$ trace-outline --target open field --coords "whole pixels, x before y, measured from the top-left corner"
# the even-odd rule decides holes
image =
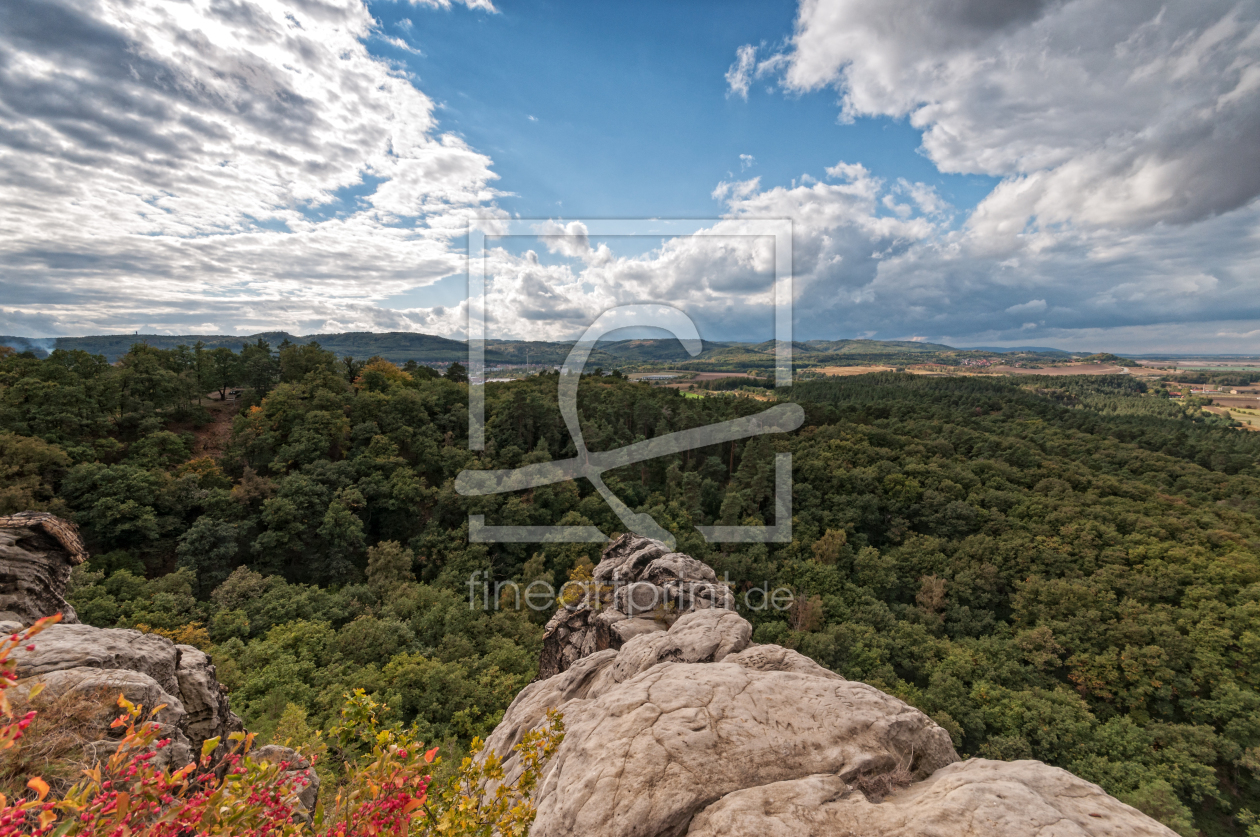
[[[884,366],[826,366],[809,369],[809,371],[829,376],[838,376],[843,377],[881,372],[893,371],[894,367]]]
[[[1219,415],[1228,412],[1232,418],[1243,425],[1243,429],[1260,432],[1260,410],[1254,409],[1240,409],[1236,407],[1214,405],[1202,408],[1206,411]]]
[[[674,375],[685,379],[687,383],[707,381],[729,378],[748,378],[755,377],[745,372],[698,372],[685,370],[664,369],[651,371],[628,373],[627,377],[633,380],[641,380],[645,378],[654,378],[665,375]]]
[[[1004,366],[987,367],[984,372],[1012,375],[1046,375],[1057,376],[1080,375],[1103,375],[1126,374],[1126,368],[1121,366],[1108,364],[1068,364],[1068,365],[1039,368],[1028,368]]]

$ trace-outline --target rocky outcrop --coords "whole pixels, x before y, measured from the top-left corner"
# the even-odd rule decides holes
[[[734,608],[734,599],[729,590],[718,582],[712,568],[686,555],[671,551],[660,541],[627,534],[610,543],[594,573],[594,579],[577,600],[559,608],[546,627],[540,661],[539,679],[545,679],[566,670],[579,660],[601,651],[621,648],[624,643],[637,636],[665,630],[674,618],[699,609]]]
[[[159,758],[176,766],[187,764],[207,739],[243,729],[240,719],[229,709],[227,696],[207,655],[192,646],[176,644],[164,637],[128,629],[102,629],[80,624],[64,596],[71,569],[88,558],[75,526],[50,514],[25,512],[0,519],[0,631],[10,634],[46,616],[63,613],[62,621],[40,632],[30,651],[21,646],[12,652],[21,692],[42,681],[47,696],[95,695],[101,698],[103,716],[110,721],[119,714],[115,701],[119,694],[149,709],[162,705],[166,707],[156,718],[172,741]]]
[[[685,833],[689,837],[831,837],[860,834],[864,837],[959,837],[963,835],[1010,835],[1014,837],[1170,837],[1176,833],[1068,772],[1036,761],[1006,762],[972,758],[946,766],[923,781],[874,802],[835,775],[824,774],[752,788],[727,795],[696,816]]]
[[[96,758],[106,759],[118,744],[118,736],[110,737],[111,722],[121,713],[116,702],[120,695],[133,703],[149,708],[164,706],[154,717],[161,727],[160,738],[170,739],[169,745],[157,751],[155,764],[162,767],[179,768],[193,759],[192,747],[182,728],[186,714],[179,698],[167,692],[151,677],[140,672],[123,669],[102,669],[86,667],[76,667],[52,672],[20,681],[15,690],[19,696],[25,697],[36,683],[43,682],[45,699],[81,698],[96,708],[92,717],[79,719],[88,725],[92,734],[84,739]]]
[[[788,648],[750,644],[751,625],[734,611],[710,605],[729,600],[720,592],[667,599],[685,612],[674,621],[651,619],[648,627],[616,642],[612,627],[636,616],[633,587],[644,583],[671,592],[682,579],[719,588],[710,568],[645,539],[622,537],[609,548],[593,576],[610,590],[594,591],[548,626],[555,671],[524,688],[486,743],[486,749],[504,756],[554,708],[563,712],[567,731],[534,796],[539,812],[530,833],[538,837],[673,837],[679,835],[956,837],[982,835],[1169,837],[1175,833],[1067,772],[1036,762],[960,761],[946,732],[920,711],[868,685],[847,680]],[[521,769],[513,754],[504,761],[510,779]],[[580,616],[583,627],[561,632]]]
[[[29,624],[43,617],[62,612],[65,625],[77,623],[77,615],[63,597],[72,568],[86,560],[87,556],[76,527],[67,521],[49,514],[37,512],[23,512],[15,515],[0,516],[0,621],[9,620]]]
[[[243,729],[240,719],[228,708],[227,698],[208,656],[192,646],[177,645],[165,637],[129,629],[102,629],[84,625],[53,624],[38,635],[30,651],[21,646],[12,652],[20,685],[44,681],[49,694],[55,696],[68,691],[96,691],[106,698],[104,711],[115,717],[118,711],[112,700],[120,693],[150,709],[162,704],[168,706],[157,719],[172,730],[172,758],[185,765],[207,739]],[[11,633],[21,628],[20,623],[0,623],[0,632]]]

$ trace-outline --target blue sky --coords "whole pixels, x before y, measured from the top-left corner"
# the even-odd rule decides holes
[[[650,299],[684,307],[709,339],[767,339],[769,252],[746,232],[758,218],[791,218],[796,337],[916,339],[959,345],[1051,345],[1074,350],[1260,353],[1260,6],[1252,0],[809,0],[805,2],[518,2],[514,0],[134,0],[81,5],[60,0],[9,0],[0,9],[0,105],[0,333],[36,337],[79,334],[418,331],[462,338],[467,333],[465,229],[514,217],[547,219],[548,237],[495,249],[488,260],[496,337],[571,338],[609,306]],[[581,220],[614,217],[708,218],[705,237],[633,242],[588,237]]]
[[[405,65],[422,89],[437,100],[443,129],[459,131],[474,147],[494,158],[499,187],[515,194],[498,202],[520,217],[714,217],[724,209],[710,194],[719,181],[761,175],[763,185],[787,185],[804,173],[821,178],[823,169],[841,160],[860,162],[879,178],[903,177],[932,184],[955,205],[969,209],[994,187],[996,178],[942,174],[919,151],[921,136],[904,118],[864,118],[842,125],[837,118],[837,96],[832,89],[784,96],[768,84],[754,85],[748,100],[729,96],[724,76],[739,45],[751,42],[783,43],[791,35],[796,9],[793,2],[509,3],[492,15],[462,7],[436,9],[395,2],[372,2],[368,8],[380,22],[382,36],[368,40],[369,51]],[[398,38],[421,55],[393,46],[386,38]]]

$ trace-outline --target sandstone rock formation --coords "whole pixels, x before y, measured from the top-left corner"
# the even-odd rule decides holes
[[[204,740],[242,729],[241,720],[230,711],[227,697],[208,655],[190,645],[177,645],[165,637],[128,629],[104,629],[78,624],[73,610],[63,599],[71,568],[88,558],[75,526],[50,514],[26,512],[0,519],[0,631],[11,633],[43,617],[62,612],[62,622],[47,628],[37,637],[32,652],[20,647],[13,652],[20,692],[41,681],[48,697],[71,694],[100,696],[105,723],[119,714],[114,701],[120,693],[129,700],[149,708],[167,705],[157,718],[173,742],[160,757],[177,767],[187,763],[197,754]]]
[[[544,679],[566,670],[579,660],[599,651],[619,648],[633,637],[665,629],[674,618],[698,609],[719,608],[734,609],[734,599],[729,590],[718,582],[712,568],[686,555],[672,552],[660,541],[624,534],[608,547],[594,573],[594,581],[578,600],[560,608],[546,626],[538,679]]]
[[[75,526],[68,522],[49,514],[37,512],[24,512],[9,516],[0,516],[0,621],[9,620],[30,624],[40,618],[61,612],[65,624],[77,623],[77,615],[63,597],[72,567],[82,563],[88,557]]]
[[[982,835],[1171,837],[1172,831],[1067,772],[1036,762],[960,761],[946,732],[920,711],[868,685],[847,680],[787,648],[750,644],[751,625],[732,610],[712,605],[731,601],[708,567],[645,538],[623,537],[611,545],[593,576],[603,586],[559,614],[548,626],[544,674],[519,694],[487,742],[486,749],[504,755],[554,707],[565,713],[566,733],[535,794],[539,813],[530,833],[538,837],[580,834],[586,837],[762,836],[943,837]],[[639,615],[636,584],[661,589],[683,614],[672,623]],[[615,627],[632,619],[641,620],[625,637]],[[513,755],[504,760],[510,779],[520,769]],[[695,582],[704,592],[684,591],[676,582]]]
[[[191,646],[177,645],[167,638],[130,629],[102,629],[84,625],[56,624],[45,629],[35,640],[33,652],[20,647],[12,653],[20,686],[45,681],[47,694],[54,697],[69,691],[99,693],[103,700],[103,712],[114,718],[118,712],[112,701],[121,692],[127,699],[150,708],[166,703],[167,707],[158,720],[171,729],[173,764],[184,765],[199,751],[204,740],[242,729],[241,720],[228,709],[227,697],[206,654]],[[11,633],[23,627],[17,622],[0,623],[0,632]]]
[[[1064,770],[1035,761],[1006,762],[972,758],[943,767],[927,779],[874,803],[834,775],[815,775],[793,781],[774,783],[729,794],[697,815],[685,833],[690,837],[832,837],[840,835],[883,837],[949,837],[971,835],[1135,837],[1167,837],[1176,833]]]

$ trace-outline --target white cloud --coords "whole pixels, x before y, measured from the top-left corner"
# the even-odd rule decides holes
[[[1045,299],[1035,299],[1027,302],[1010,306],[1004,310],[1011,314],[1032,314],[1044,312],[1048,307]]]
[[[739,154],[740,164],[740,170],[745,171],[756,163],[755,156],[750,154]]]
[[[799,92],[832,85],[841,92],[845,117],[873,115],[905,117],[924,131],[923,150],[942,171],[995,175],[1006,179],[976,212],[973,224],[978,233],[1009,238],[1029,223],[1143,227],[1159,222],[1188,223],[1242,206],[1260,193],[1260,6],[1236,0],[1183,0],[1157,5],[1099,0],[991,2],[976,0],[802,0],[791,48],[784,55],[784,85]]]
[[[760,177],[755,177],[746,181],[720,182],[711,193],[711,197],[722,202],[728,198],[741,199],[754,193],[759,189]]]
[[[493,4],[492,0],[409,0],[414,5],[443,9],[449,9],[456,4],[463,5],[470,9],[484,11],[492,13],[498,13],[497,9]]]
[[[725,77],[728,87],[727,96],[736,95],[746,100],[756,64],[756,57],[757,47],[750,44],[737,48],[737,60],[727,71]]]
[[[293,327],[329,319],[332,309],[353,302],[342,318],[368,326],[365,304],[462,270],[462,260],[449,244],[468,216],[496,213],[491,161],[452,135],[439,133],[432,101],[362,45],[375,23],[359,0],[244,0],[236,3],[93,0],[71,8],[50,2],[13,6],[0,38],[0,148],[0,277],[7,307],[44,315],[44,333],[129,330],[142,324],[179,330],[185,323],[238,323],[243,327]]]
[[[997,176],[999,184],[957,228],[954,208],[928,185],[899,180],[887,188],[854,162],[827,168],[828,178],[874,191],[870,212],[925,231],[884,244],[872,219],[797,225],[798,247],[815,247],[845,229],[870,238],[868,258],[852,253],[799,284],[826,289],[807,309],[826,299],[848,300],[827,310],[832,330],[884,335],[929,331],[939,339],[999,341],[1029,328],[1061,339],[1109,328],[1128,336],[1164,331],[1170,340],[1213,340],[1198,323],[1260,319],[1260,295],[1255,293],[1260,241],[1260,5],[1237,0],[1175,1],[1157,5],[1086,0],[802,0],[792,42],[741,77],[777,73],[784,88],[797,94],[830,86],[839,93],[842,121],[867,116],[906,118],[923,132],[922,152],[943,172]],[[713,196],[756,204],[759,191],[723,182]],[[815,211],[817,196],[794,189],[788,216]]]

